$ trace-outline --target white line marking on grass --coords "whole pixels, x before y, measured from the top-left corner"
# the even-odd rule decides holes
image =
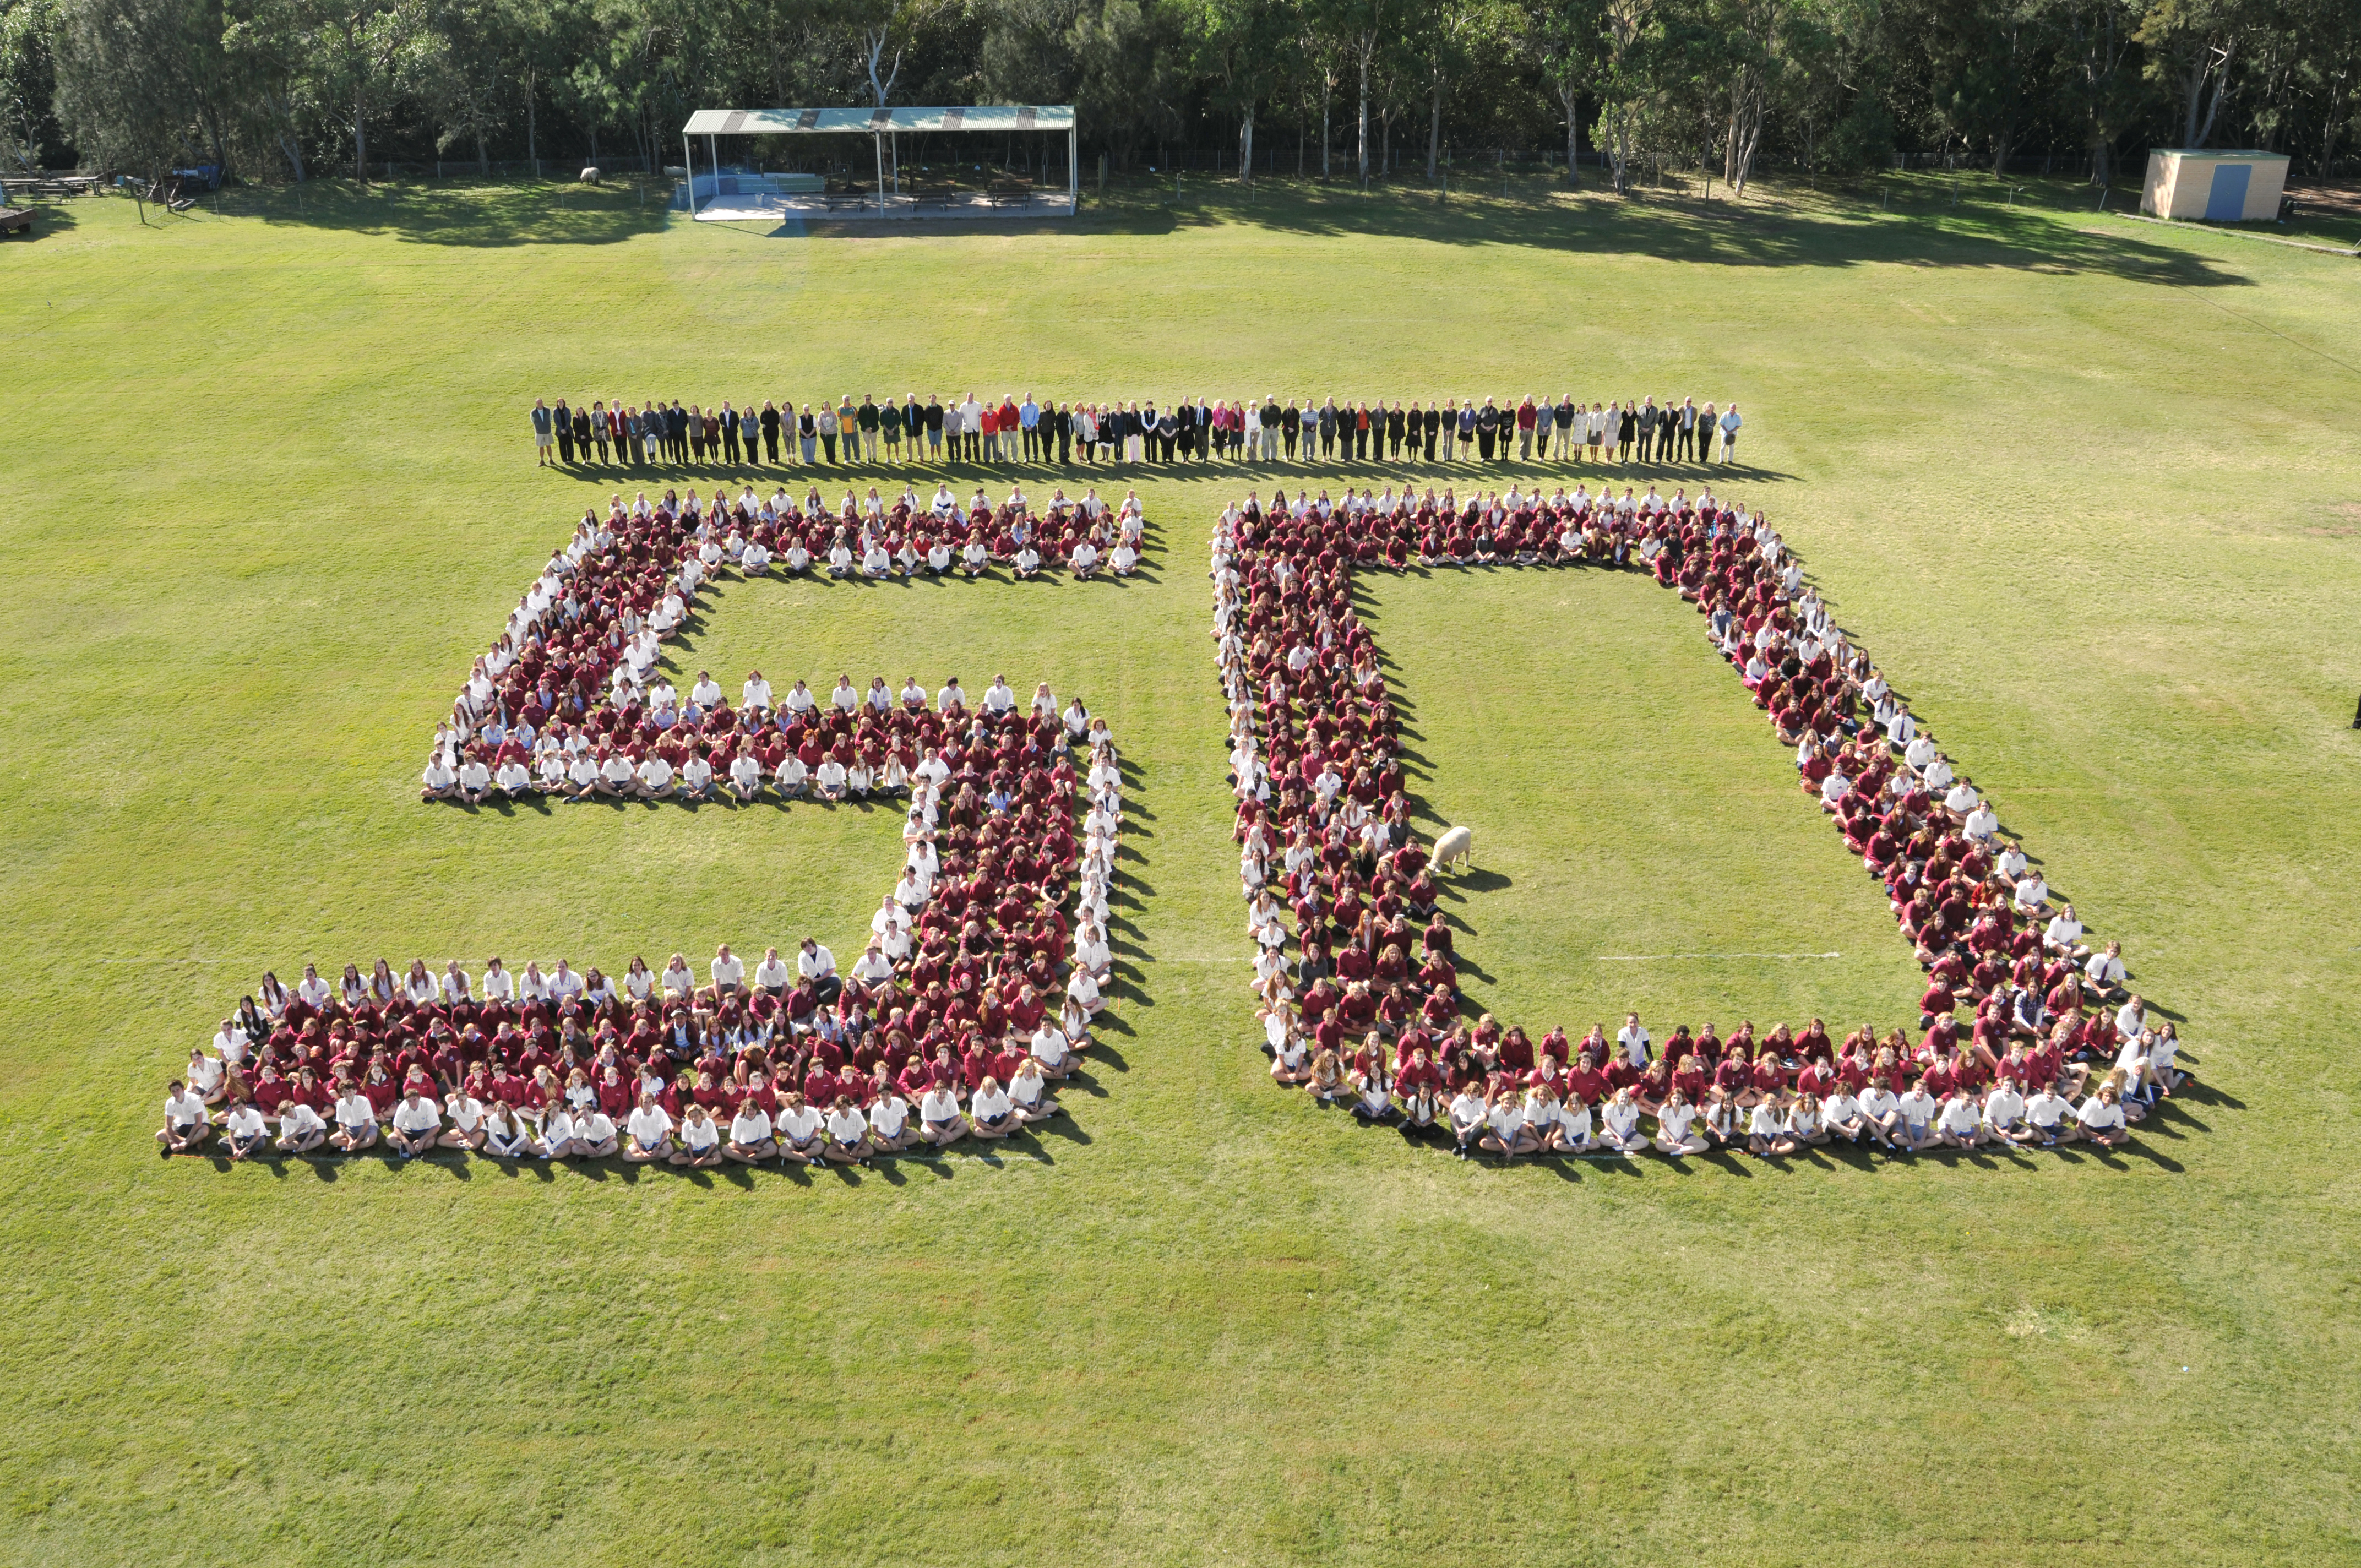
[[[1800,953],[1708,952],[1690,952],[1653,955],[1598,955],[1592,961],[1655,961],[1672,959],[1838,959],[1843,956],[1838,952]]]

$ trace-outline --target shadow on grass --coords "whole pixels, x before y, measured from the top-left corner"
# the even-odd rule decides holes
[[[2026,207],[1973,205],[1907,214],[1881,213],[1859,199],[1791,192],[1792,200],[1743,204],[1646,193],[1622,200],[1594,189],[1575,195],[1521,181],[1508,197],[1443,195],[1415,186],[1372,191],[1290,183],[1246,190],[1230,182],[1190,187],[1182,220],[1192,226],[1237,222],[1316,236],[1402,238],[1455,246],[1516,246],[1572,255],[1641,254],[1663,260],[1740,267],[1849,267],[1882,262],[1948,268],[2071,269],[2137,281],[2191,287],[2248,285],[2252,280],[2207,258],[2118,232],[2084,233],[2064,214]]]

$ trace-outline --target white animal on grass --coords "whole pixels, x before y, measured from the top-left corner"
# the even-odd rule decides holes
[[[1471,866],[1472,828],[1463,825],[1450,828],[1436,839],[1432,861],[1438,870],[1455,860],[1465,868]]]
[[[602,172],[596,165],[581,169],[579,179],[581,183],[594,186],[601,183]]]

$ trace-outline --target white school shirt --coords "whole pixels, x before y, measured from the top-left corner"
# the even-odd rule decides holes
[[[1697,1113],[1695,1106],[1685,1103],[1677,1106],[1666,1105],[1659,1114],[1660,1133],[1677,1141],[1685,1138]]]
[[[451,1094],[446,1102],[447,1113],[456,1128],[463,1134],[473,1134],[484,1118],[485,1109],[482,1103],[462,1091]]]
[[[2045,937],[2051,943],[2063,947],[2070,947],[2081,938],[2084,928],[2080,921],[2061,914],[2053,917],[2045,930]]]
[[[869,1126],[880,1138],[892,1139],[899,1136],[906,1123],[908,1106],[898,1095],[889,1093],[880,1098],[869,1113]]]
[[[1482,1099],[1470,1089],[1466,1089],[1453,1101],[1449,1108],[1449,1116],[1455,1126],[1463,1128],[1485,1123],[1488,1119],[1488,1110]]]
[[[1892,1091],[1882,1083],[1872,1083],[1860,1098],[1860,1107],[1863,1114],[1873,1120],[1882,1121],[1898,1108],[1898,1101]]]
[[[1630,1063],[1636,1068],[1645,1068],[1650,1061],[1651,1036],[1645,1028],[1628,1025],[1619,1031],[1617,1039]]]
[[[1047,1069],[1055,1069],[1064,1061],[1070,1043],[1063,1031],[1046,1019],[1030,1038],[1031,1054]]]
[[[987,1120],[1008,1115],[1014,1107],[1005,1091],[995,1089],[989,1091],[979,1090],[972,1098],[972,1109],[977,1116]]]
[[[335,1108],[336,1120],[340,1125],[349,1130],[357,1131],[374,1124],[376,1119],[373,1104],[364,1096],[357,1091],[338,1100]]]
[[[261,1135],[267,1130],[264,1117],[251,1103],[244,1103],[232,1110],[226,1119],[224,1130],[233,1137],[250,1137]]]
[[[628,1128],[634,1141],[643,1148],[653,1148],[668,1136],[674,1125],[672,1118],[661,1106],[642,1106],[633,1110],[628,1119]]]
[[[544,1140],[552,1146],[577,1140],[581,1135],[576,1119],[566,1106],[561,1103],[551,1108],[544,1117],[542,1129]]]
[[[396,1130],[413,1135],[439,1127],[442,1114],[432,1102],[423,1099],[413,1102],[406,1097],[395,1105],[391,1122]]]
[[[947,1123],[955,1119],[959,1114],[956,1097],[949,1088],[938,1087],[928,1091],[923,1098],[921,1105],[922,1119],[929,1123]]]
[[[856,1106],[829,1113],[826,1120],[829,1132],[833,1139],[841,1144],[851,1146],[859,1144],[867,1134],[867,1121]]]
[[[2125,969],[2119,957],[2103,951],[2092,955],[2084,967],[2084,974],[2096,984],[2107,986],[2120,983],[2125,977]]]
[[[1946,1100],[1938,1118],[1938,1124],[1943,1130],[1957,1135],[1962,1135],[1974,1130],[1978,1124],[1977,1110],[1971,1102],[1964,1096],[1956,1094]]]
[[[2011,1084],[2004,1080],[1987,1095],[1983,1108],[1985,1122],[1994,1128],[2004,1128],[2014,1124],[2025,1114],[2026,1100]]]
[[[1922,1089],[1914,1086],[1898,1099],[1897,1102],[1905,1122],[1915,1126],[1924,1126],[1933,1120],[1938,1110],[1933,1096]]]
[[[302,1102],[291,1102],[283,1108],[280,1117],[280,1127],[283,1134],[306,1136],[325,1130],[325,1124],[313,1108]]]
[[[816,943],[808,953],[799,948],[796,962],[798,975],[807,979],[815,979],[835,974],[836,963],[831,952],[826,946]]]
[[[167,1095],[166,1106],[168,1124],[182,1128],[192,1126],[206,1120],[207,1113],[202,1098],[194,1092],[185,1091],[179,1096]]]
[[[1849,1091],[1840,1088],[1822,1102],[1821,1110],[1823,1122],[1830,1125],[1852,1119],[1861,1113],[1861,1107],[1859,1101]]]
[[[614,1138],[617,1130],[612,1119],[595,1108],[587,1113],[575,1117],[573,1123],[574,1136],[578,1140],[594,1146],[603,1144]]]
[[[2027,1119],[2034,1126],[2047,1130],[2056,1128],[2061,1120],[2071,1109],[2069,1102],[2050,1090],[2046,1088],[2037,1092],[2026,1104],[2026,1113]]]
[[[823,1118],[817,1109],[807,1103],[800,1107],[782,1111],[774,1120],[774,1126],[779,1136],[798,1145],[809,1143],[821,1129]]]
[[[199,1058],[192,1063],[189,1074],[194,1091],[201,1096],[211,1091],[221,1083],[225,1069],[221,1059],[211,1058]]]
[[[1768,1138],[1777,1136],[1782,1130],[1779,1117],[1768,1102],[1757,1103],[1752,1113],[1750,1131],[1752,1135]]]
[[[763,989],[775,989],[787,986],[793,972],[784,960],[767,958],[756,967],[753,979],[756,986]]]
[[[2086,1130],[2100,1132],[2125,1126],[2125,1120],[2121,1104],[2109,1105],[2097,1095],[2092,1095],[2077,1112],[2077,1119]]]
[[[708,968],[711,979],[716,986],[741,984],[744,977],[744,966],[741,959],[733,954],[726,959],[717,956]]]
[[[1577,1142],[1588,1141],[1593,1130],[1593,1119],[1589,1105],[1578,1096],[1573,1096],[1559,1106],[1558,1122],[1569,1139]]]
[[[702,1153],[714,1147],[720,1141],[721,1134],[719,1124],[708,1116],[699,1119],[687,1119],[683,1122],[681,1131],[684,1143],[694,1152]]]
[[[1608,1130],[1620,1136],[1629,1136],[1636,1126],[1640,1116],[1640,1110],[1636,1103],[1609,1101],[1602,1109],[1601,1117]]]
[[[772,1136],[772,1124],[768,1115],[759,1105],[750,1100],[743,1103],[731,1123],[730,1135],[732,1142],[744,1146],[751,1146],[767,1140]]]

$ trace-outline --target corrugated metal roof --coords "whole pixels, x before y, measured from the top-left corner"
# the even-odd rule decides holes
[[[690,136],[965,132],[1062,131],[1073,128],[1075,122],[1072,105],[1028,106],[895,107],[884,109],[847,108],[707,109],[695,112],[684,128]]]

